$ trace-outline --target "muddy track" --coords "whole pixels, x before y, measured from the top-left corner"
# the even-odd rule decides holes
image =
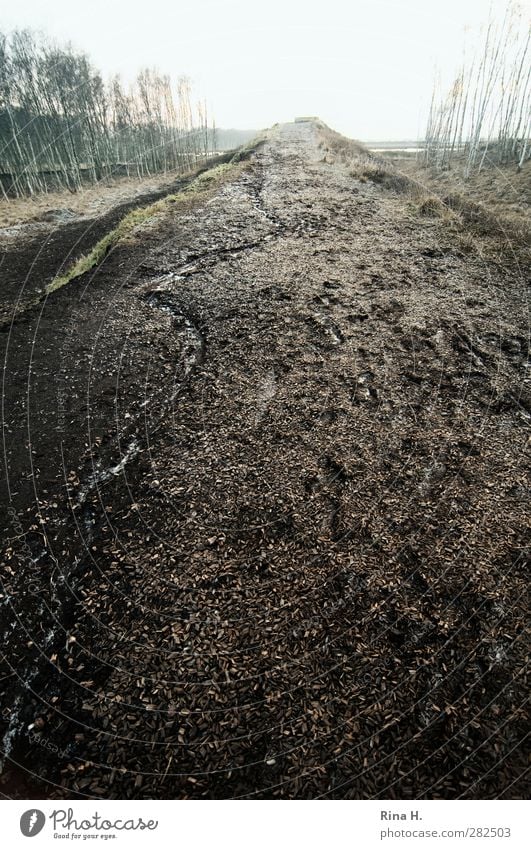
[[[46,286],[66,271],[81,256],[89,252],[98,241],[110,231],[132,210],[140,206],[146,206],[172,193],[182,191],[195,177],[214,165],[229,161],[235,155],[232,151],[215,157],[205,166],[199,168],[191,175],[179,178],[159,189],[135,195],[128,200],[117,204],[103,214],[96,217],[76,217],[69,223],[58,222],[55,226],[44,222],[17,225],[0,232],[0,269],[1,287],[0,310],[0,333],[8,330],[13,320],[24,320],[24,309],[42,298]]]
[[[530,559],[527,526],[530,402],[527,302],[523,280],[458,247],[443,221],[420,218],[402,197],[353,177],[346,166],[325,161],[315,126],[284,125],[207,200],[173,212],[112,253],[98,270],[70,284],[18,322],[7,336],[4,380],[5,520],[2,611],[6,669],[1,688],[5,764],[1,788],[7,796],[342,798],[479,798],[524,796],[525,571]]]

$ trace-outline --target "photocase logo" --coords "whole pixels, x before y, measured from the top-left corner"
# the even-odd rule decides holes
[[[38,835],[44,826],[46,818],[43,812],[37,809],[30,809],[22,814],[20,821],[20,828],[23,835],[27,837],[32,837]]]

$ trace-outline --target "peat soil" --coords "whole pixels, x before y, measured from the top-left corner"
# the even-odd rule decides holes
[[[170,209],[162,221],[137,229],[135,240],[114,249],[99,268],[65,286],[4,330],[3,438],[6,477],[1,606],[4,665],[0,687],[4,768],[0,790],[6,797],[185,798],[521,798],[526,796],[526,592],[530,547],[528,516],[531,406],[527,290],[521,271],[460,247],[446,221],[421,217],[402,195],[353,178],[346,166],[323,157],[318,126],[299,124],[273,128],[265,145],[205,199]],[[58,257],[72,251],[69,228],[56,232]]]
[[[79,257],[86,253],[129,212],[139,206],[146,206],[170,194],[181,191],[196,176],[214,165],[229,161],[235,152],[231,151],[211,158],[208,163],[188,174],[171,180],[147,181],[149,188],[143,184],[129,183],[129,191],[121,184],[115,188],[115,196],[119,202],[112,203],[113,195],[109,193],[97,214],[83,214],[66,208],[50,209],[40,215],[37,220],[21,222],[9,227],[0,227],[0,266],[1,284],[0,307],[0,326],[9,325],[17,315],[44,295],[46,286],[57,276],[64,274]]]

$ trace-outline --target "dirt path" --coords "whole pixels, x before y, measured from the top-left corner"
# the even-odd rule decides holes
[[[112,253],[99,270],[65,287],[6,333],[4,436],[8,485],[3,607],[8,664],[2,683],[6,795],[126,797],[453,798],[522,797],[525,793],[525,582],[530,543],[527,520],[530,412],[527,300],[522,278],[458,248],[443,220],[420,218],[402,197],[351,177],[347,168],[324,160],[314,125],[285,125],[272,131],[267,144],[204,202],[174,212]]]

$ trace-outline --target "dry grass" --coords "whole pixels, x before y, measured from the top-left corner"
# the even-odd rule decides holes
[[[176,172],[169,172],[164,175],[160,175],[150,178],[123,177],[110,179],[95,185],[84,187],[79,192],[57,191],[28,197],[0,199],[0,227],[5,228],[30,222],[50,222],[50,214],[55,211],[65,211],[72,214],[72,218],[76,216],[102,216],[113,207],[129,201],[140,195],[162,190],[168,185],[168,191],[177,179],[186,179],[189,175]]]
[[[355,159],[360,158],[371,158],[371,154],[367,148],[359,142],[345,137],[330,128],[323,123],[318,124],[319,136],[319,146],[324,152],[324,160],[331,164],[338,161],[344,164],[350,164]]]
[[[421,215],[427,217],[440,218],[444,218],[448,216],[449,210],[443,201],[434,195],[429,195],[424,198],[419,200],[418,208]]]
[[[386,189],[401,194],[407,194],[414,196],[423,193],[423,188],[420,184],[393,168],[381,164],[380,161],[376,159],[367,163],[360,163],[350,170],[351,175],[362,182],[369,181],[381,186]]]
[[[381,159],[388,170],[399,170],[402,175],[417,183],[422,184],[426,193],[438,199],[460,224],[462,231],[466,231],[477,238],[483,238],[497,248],[501,247],[505,253],[516,254],[522,258],[529,257],[529,246],[531,239],[531,162],[526,162],[520,171],[511,165],[500,167],[488,162],[482,171],[474,174],[465,181],[462,176],[462,162],[457,158],[450,169],[442,172],[423,167],[416,157],[404,155],[390,162],[386,153]]]
[[[324,160],[331,164],[337,162],[348,165],[350,176],[363,183],[370,182],[394,193],[407,196],[414,204],[420,215],[427,217],[435,217],[452,221],[456,221],[456,215],[452,206],[432,191],[420,180],[394,167],[393,163],[383,157],[374,155],[363,144],[342,136],[324,125],[319,128],[320,139],[319,147],[325,151]]]
[[[506,212],[501,214],[494,208],[490,208],[483,203],[471,200],[461,193],[453,193],[444,197],[443,201],[448,208],[458,213],[464,225],[470,228],[479,235],[490,237],[492,236],[506,238],[510,241],[515,241],[522,245],[529,244],[530,230],[529,218],[521,214]]]
[[[421,216],[439,218],[452,224],[456,234],[484,239],[486,249],[491,248],[506,257],[516,258],[520,262],[529,260],[531,237],[531,219],[528,202],[531,192],[531,163],[518,174],[512,167],[510,177],[498,168],[485,171],[465,184],[454,175],[453,179],[448,173],[435,175],[431,169],[425,169],[411,158],[400,163],[400,169],[395,164],[396,158],[376,157],[368,152],[351,160],[350,175],[362,182],[371,182],[390,192],[406,196]]]

